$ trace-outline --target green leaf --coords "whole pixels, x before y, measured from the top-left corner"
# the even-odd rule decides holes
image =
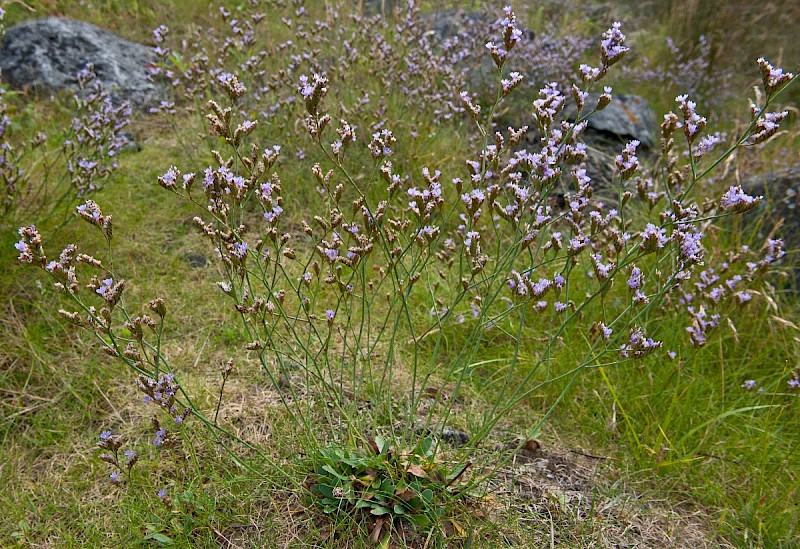
[[[318,490],[320,494],[327,498],[333,498],[333,491],[331,487],[327,485],[321,484],[319,484],[314,487]]]
[[[384,450],[388,448],[388,446],[387,442],[384,438],[379,435],[376,435],[374,440],[377,447],[379,451],[379,454],[384,454]]]
[[[360,500],[356,501],[355,506],[358,510],[363,508],[370,507],[374,504],[371,501],[362,499],[358,499]]]
[[[391,479],[384,479],[381,484],[380,491],[391,496],[394,494],[395,490],[394,484]]]
[[[423,456],[424,455],[428,454],[431,449],[433,445],[433,441],[431,437],[426,437],[420,444],[420,452]]]
[[[405,510],[402,505],[398,504],[395,504],[393,508],[395,514],[398,515],[403,515],[405,514]]]
[[[334,469],[331,465],[323,465],[322,468],[325,472],[327,472],[331,474],[337,478],[342,481],[347,480],[347,477],[343,475],[339,472]]]
[[[430,518],[425,515],[419,514],[421,515],[407,515],[404,517],[414,524],[418,526],[426,526],[431,524]]]
[[[149,535],[144,539],[152,539],[156,541],[162,545],[174,545],[174,541],[166,535],[162,533],[154,533]]]
[[[388,514],[391,512],[388,508],[381,506],[377,505],[373,507],[373,508],[370,512],[372,515],[379,516],[383,515]]]

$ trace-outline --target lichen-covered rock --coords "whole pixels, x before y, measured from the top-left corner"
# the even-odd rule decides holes
[[[3,79],[10,83],[13,87],[52,90],[74,89],[77,85],[76,74],[88,64],[93,64],[99,80],[109,88],[113,102],[129,101],[134,107],[143,108],[157,104],[167,96],[165,88],[148,80],[146,66],[155,59],[147,46],[125,40],[97,26],[84,22],[53,17],[49,18],[26,21],[7,30],[0,49],[0,67]]]

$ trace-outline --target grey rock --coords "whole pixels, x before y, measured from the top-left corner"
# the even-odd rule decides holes
[[[131,153],[140,152],[142,148],[141,144],[138,142],[133,134],[129,132],[121,132],[118,137],[125,142],[121,147],[120,152],[124,152]]]
[[[637,140],[641,143],[636,152],[641,159],[645,159],[655,152],[656,142],[655,130],[656,126],[655,115],[646,100],[637,95],[615,95],[609,105],[604,109],[589,116],[586,129],[580,139],[587,145],[587,160],[585,164],[587,175],[591,178],[593,187],[597,192],[608,189],[613,180],[615,165],[615,158],[629,141]],[[566,119],[573,121],[577,118],[577,109],[570,99],[564,113]],[[540,136],[532,130],[526,138],[526,143],[530,146],[538,145]],[[586,101],[586,109],[594,108],[599,98],[599,94],[590,94]],[[615,197],[617,193],[613,192],[607,198]]]
[[[398,4],[397,0],[356,0],[356,5],[361,8],[363,14],[369,16],[379,14],[392,14]]]
[[[207,260],[204,255],[196,252],[188,252],[184,257],[186,261],[191,267],[196,268],[204,268],[207,264]]]
[[[589,115],[587,133],[606,134],[624,142],[634,139],[640,142],[642,148],[653,149],[656,145],[655,131],[656,125],[655,114],[645,99],[636,95],[614,95],[611,103],[604,109]],[[586,109],[596,105],[599,98],[599,94],[590,94],[586,102]],[[567,119],[574,120],[577,115],[577,110],[573,104],[567,108],[566,115]]]
[[[490,17],[485,13],[477,11],[468,12],[457,8],[444,9],[420,13],[420,23],[431,32],[440,40],[454,37],[465,31],[475,34],[475,29],[485,29],[488,38],[489,31],[489,27],[492,21]]]
[[[113,101],[117,103],[128,100],[134,107],[143,108],[156,105],[167,97],[166,88],[147,79],[146,66],[154,60],[151,50],[146,46],[125,40],[97,26],[84,22],[53,17],[26,21],[7,30],[0,49],[0,66],[3,78],[16,88],[29,88],[53,91],[77,88],[75,75],[89,63],[93,64],[99,80],[108,87]]]
[[[459,43],[461,47],[478,54],[456,62],[455,67],[466,74],[466,89],[476,94],[481,101],[492,102],[497,85],[497,68],[489,55],[485,54],[483,45],[492,38],[492,24],[498,18],[485,11],[466,11],[457,7],[419,13],[419,22],[433,46],[437,47]],[[525,31],[525,40],[532,40],[533,34]]]
[[[800,258],[796,252],[800,247],[800,165],[790,168],[750,177],[742,181],[742,188],[747,194],[764,197],[761,205],[744,215],[748,226],[753,227],[760,239],[768,237],[777,223],[782,223],[775,236],[783,239],[787,253],[784,260],[793,272],[793,282],[795,290],[800,290]]]
[[[468,442],[470,437],[463,431],[445,425],[436,434],[453,446],[462,446]]]

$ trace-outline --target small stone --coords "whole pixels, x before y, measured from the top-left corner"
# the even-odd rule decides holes
[[[438,437],[442,440],[453,446],[462,446],[468,442],[470,438],[468,434],[460,430],[447,425],[434,425],[430,426],[426,429],[423,422],[418,422],[414,428],[414,432],[419,435],[428,435]]]
[[[192,267],[195,268],[202,268],[206,266],[207,262],[206,258],[202,254],[195,252],[190,252],[185,255],[186,262]]]
[[[140,152],[143,148],[130,132],[121,132],[118,136],[126,141],[124,145],[120,148],[120,152],[127,153],[136,152]]]

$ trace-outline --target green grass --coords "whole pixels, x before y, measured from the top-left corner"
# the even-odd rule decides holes
[[[224,389],[219,420],[285,468],[278,474],[248,448],[234,446],[247,468],[238,464],[200,428],[187,427],[181,456],[159,452],[150,445],[152,408],[143,404],[131,371],[101,352],[98,343],[52,314],[67,302],[16,260],[14,228],[4,226],[0,238],[0,297],[0,491],[2,546],[153,546],[170,540],[178,547],[247,546],[295,546],[370,547],[373,522],[326,518],[305,488],[307,448],[260,367],[244,349],[241,322],[213,281],[223,279],[209,246],[190,221],[197,210],[172,198],[154,182],[170,165],[197,170],[208,160],[198,153],[197,166],[189,166],[179,140],[191,142],[201,126],[184,119],[174,133],[146,116],[135,125],[144,150],[121,156],[121,168],[95,198],[115,220],[114,268],[130,282],[125,298],[132,310],[161,295],[169,307],[163,345],[189,393],[204,412],[213,415],[221,386],[221,368],[230,357],[236,366]],[[511,546],[611,546],[620,544],[777,547],[797,544],[800,459],[797,396],[786,391],[786,378],[798,362],[800,311],[795,301],[779,298],[766,285],[743,313],[731,311],[732,327],[725,320],[699,352],[688,346],[683,324],[668,321],[653,334],[679,355],[674,362],[659,354],[639,362],[610,365],[589,364],[569,388],[540,433],[531,431],[567,387],[563,380],[546,384],[518,403],[500,423],[487,446],[516,435],[540,438],[551,463],[564,462],[566,472],[545,475],[535,462],[503,465],[489,492],[448,503],[449,518],[431,543],[478,547]],[[551,331],[549,316],[527,322],[515,372],[510,370],[514,348],[509,338],[495,330],[472,359],[449,423],[470,433],[480,425],[475,418],[498,398],[497,379],[522,379],[542,356],[544,345],[536,336]],[[424,165],[455,173],[470,150],[463,125],[425,126],[424,117],[407,113],[401,96],[389,99],[385,118],[396,121],[399,172],[417,174]],[[58,13],[99,22],[141,41],[168,14],[181,14],[174,26],[207,20],[208,6],[195,2],[134,3],[105,1],[79,5],[57,2],[32,3],[39,13]],[[98,433],[110,427],[142,454],[129,483],[116,487],[107,480],[112,468],[98,459]],[[552,380],[579,364],[591,344],[584,339],[585,327],[577,320],[569,325],[534,380]],[[432,385],[445,394],[454,389],[436,376],[465,345],[469,328],[453,325],[419,343],[434,359],[421,370],[433,372]],[[317,204],[307,162],[293,162],[294,150],[302,147],[313,160],[313,145],[299,140],[288,143],[289,161],[279,166],[287,204]],[[50,252],[74,240],[85,250],[102,249],[103,239],[76,221],[53,235],[58,219],[39,224]],[[409,351],[400,350],[397,382],[381,397],[391,406],[407,394]],[[52,135],[68,115],[52,104],[35,124]],[[430,325],[423,295],[415,305],[420,330]],[[718,230],[712,238],[722,247],[741,238],[737,233]],[[280,143],[289,129],[266,128],[264,141]],[[426,542],[402,528],[396,535],[398,545]],[[192,251],[208,258],[206,267],[192,267],[185,258]],[[174,501],[171,510],[162,504],[155,492],[167,486]],[[16,3],[9,9],[11,22],[30,16]],[[744,379],[757,379],[763,394],[741,389]],[[293,228],[305,217],[299,206],[288,213]],[[361,177],[368,181],[371,159],[364,155]],[[374,420],[385,428],[392,411]],[[408,135],[419,127],[418,140]]]

